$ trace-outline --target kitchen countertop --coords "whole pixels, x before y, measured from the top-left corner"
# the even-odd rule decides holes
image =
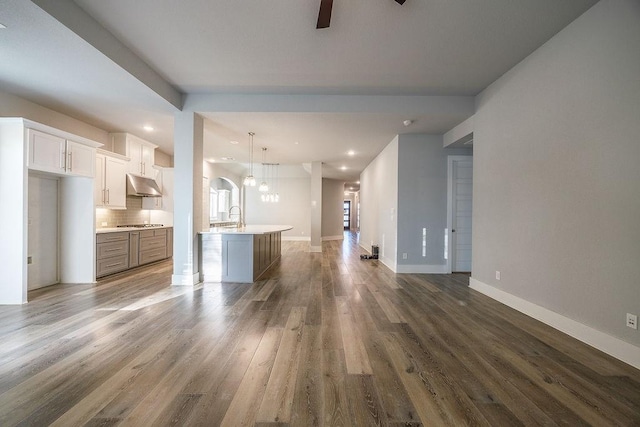
[[[209,231],[205,231],[198,233],[203,235],[210,234],[245,234],[250,235],[265,234],[290,230],[293,228],[291,225],[248,225],[239,228],[233,227],[212,227]]]
[[[164,226],[142,227],[123,227],[101,228],[96,228],[96,234],[106,233],[123,232],[158,229],[167,228],[173,228],[173,226],[168,226],[162,225]]]

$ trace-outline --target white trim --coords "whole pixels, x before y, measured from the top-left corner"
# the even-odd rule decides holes
[[[320,246],[310,246],[310,252],[317,253],[321,253],[322,251],[322,247]]]
[[[394,260],[386,257],[379,257],[378,260],[384,265],[388,268],[394,273],[397,273],[396,268],[396,264],[392,261]]]
[[[452,199],[453,197],[453,161],[463,161],[471,159],[473,162],[473,156],[465,155],[449,155],[447,158],[448,165],[447,170],[447,222],[448,254],[446,262],[446,269],[445,273],[452,273],[452,264],[451,262],[453,254],[453,236],[451,231],[452,227],[453,207]]]
[[[322,237],[322,241],[339,240],[343,240],[344,238],[344,236],[342,235],[337,235],[335,236],[324,236]]]
[[[196,272],[198,273],[181,275],[174,274],[172,275],[171,286],[193,286],[200,283],[200,272]]]
[[[311,240],[310,237],[306,237],[302,236],[301,237],[295,236],[282,236],[281,239],[283,241],[309,241]]]
[[[504,304],[575,338],[640,370],[640,348],[600,331],[557,313],[484,283],[471,277],[469,287]]]
[[[446,265],[430,265],[424,264],[420,265],[408,265],[398,264],[396,273],[404,273],[427,274],[445,274],[449,273]]]

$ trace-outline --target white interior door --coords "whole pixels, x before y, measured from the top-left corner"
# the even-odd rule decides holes
[[[59,282],[58,264],[58,180],[40,176],[30,175],[28,187],[28,255],[31,261],[28,265],[28,290],[35,289],[54,284]]]
[[[471,159],[466,160],[453,160],[452,165],[452,219],[451,223],[452,249],[452,271],[457,272],[471,272],[472,250],[472,191],[473,165]]]

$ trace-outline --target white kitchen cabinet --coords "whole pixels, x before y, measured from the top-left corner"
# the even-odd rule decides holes
[[[156,145],[128,133],[111,133],[111,144],[115,152],[129,158],[128,173],[145,177],[152,177],[156,173],[153,169],[155,158],[155,151]]]
[[[95,147],[84,144],[58,136],[53,135],[33,129],[28,129],[28,139],[29,145],[28,165],[29,169],[58,174],[90,177],[94,177],[95,170],[94,165]]]
[[[108,155],[103,152],[98,152],[95,159],[96,174],[94,182],[94,198],[96,207],[100,208],[119,209],[126,209],[126,184],[127,162],[124,160],[111,155]]]

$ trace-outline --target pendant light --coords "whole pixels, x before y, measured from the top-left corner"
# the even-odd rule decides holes
[[[246,186],[252,186],[252,187],[256,185],[256,181],[253,175],[253,138],[255,134],[254,132],[248,132],[249,136],[250,156],[250,172],[248,176],[244,178],[243,184]]]
[[[263,193],[265,193],[269,191],[269,187],[265,179],[265,168],[266,162],[265,164],[266,154],[267,148],[262,147],[262,181],[259,187],[259,191]]]

